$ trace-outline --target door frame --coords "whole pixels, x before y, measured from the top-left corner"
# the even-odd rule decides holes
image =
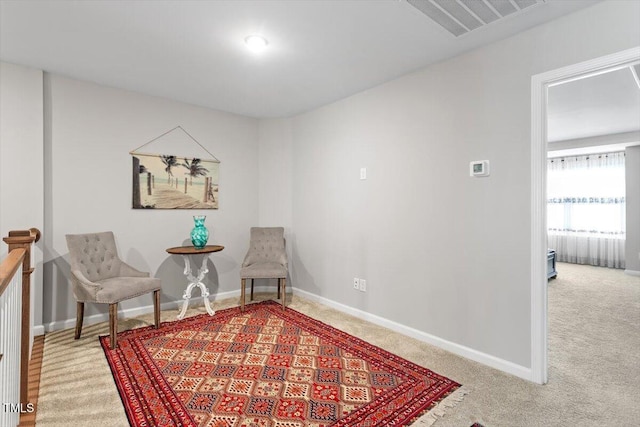
[[[548,380],[548,350],[547,346],[548,328],[547,283],[546,267],[547,263],[546,205],[547,143],[546,139],[547,127],[547,92],[549,87],[560,84],[593,76],[626,67],[640,60],[640,46],[532,76],[531,91],[531,287],[531,381],[544,385]]]

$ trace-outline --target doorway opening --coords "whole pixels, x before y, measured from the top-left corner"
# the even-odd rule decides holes
[[[531,381],[544,385],[548,380],[548,350],[547,345],[548,327],[547,286],[547,201],[546,193],[547,155],[547,103],[548,89],[553,86],[594,76],[627,67],[640,61],[640,47],[639,47],[532,76],[531,166],[531,321]]]

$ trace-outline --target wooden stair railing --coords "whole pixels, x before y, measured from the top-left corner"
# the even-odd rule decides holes
[[[30,301],[30,276],[34,269],[31,266],[31,247],[33,243],[39,241],[40,237],[40,231],[36,228],[32,228],[28,230],[9,231],[8,236],[2,239],[8,246],[9,253],[7,257],[0,265],[0,296],[11,282],[17,270],[22,264],[22,271],[21,292],[22,296],[21,313],[20,338],[20,404],[24,406],[28,404],[28,376],[31,324]]]

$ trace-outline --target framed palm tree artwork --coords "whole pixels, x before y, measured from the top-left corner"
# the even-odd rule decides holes
[[[209,160],[193,157],[180,157],[173,155],[163,155],[132,153],[132,173],[133,177],[132,208],[137,209],[218,209],[218,186],[219,160]]]

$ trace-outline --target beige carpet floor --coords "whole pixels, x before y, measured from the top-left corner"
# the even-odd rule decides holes
[[[435,427],[468,427],[474,422],[480,422],[486,427],[517,426],[640,426],[640,278],[626,275],[620,270],[558,263],[558,278],[549,282],[549,384],[542,386],[509,375],[302,298],[293,297],[290,307],[395,353],[463,384],[468,393],[455,407],[447,408],[445,416],[436,421]],[[73,329],[46,334],[37,420],[37,426],[127,426],[128,422],[97,336],[108,332],[107,323],[85,326],[81,340],[73,341]],[[120,330],[150,325],[151,316],[143,316],[135,319],[120,319]],[[218,309],[237,305],[236,299],[216,302],[214,306]],[[162,312],[162,321],[174,320],[178,311]],[[187,316],[205,312],[201,307],[188,310]]]

